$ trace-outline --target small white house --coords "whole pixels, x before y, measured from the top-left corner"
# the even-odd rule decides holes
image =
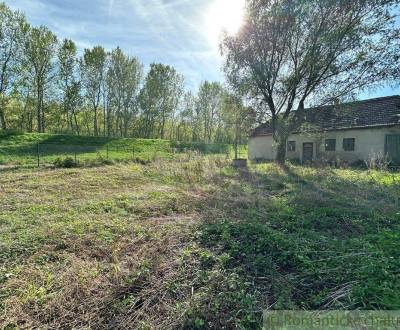
[[[385,97],[354,102],[333,106],[325,106],[304,110],[305,116],[305,122],[317,128],[316,133],[296,132],[290,135],[287,145],[287,158],[299,161],[303,163],[322,158],[331,161],[345,161],[349,163],[360,161],[367,161],[373,158],[380,158],[387,157],[393,164],[400,165],[400,96]],[[254,160],[274,160],[276,153],[276,147],[272,135],[272,128],[268,122],[254,129],[249,140],[249,159]]]

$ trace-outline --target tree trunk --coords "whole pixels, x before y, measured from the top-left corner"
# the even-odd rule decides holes
[[[44,92],[42,88],[41,93],[41,125],[42,133],[46,132],[45,131],[45,115],[44,98]]]
[[[28,105],[27,102],[25,102],[18,126],[21,131],[25,130],[24,129],[24,126],[25,118],[27,114],[27,109]],[[29,114],[28,115],[29,117]]]
[[[0,115],[1,129],[6,130],[7,128],[5,116],[4,109],[2,105],[1,106],[0,111]]]
[[[162,121],[161,132],[160,136],[161,134],[161,139],[164,139],[165,135],[165,130],[164,132],[165,128],[165,118],[163,115]]]
[[[29,133],[32,133],[33,131],[34,110],[34,108],[32,105],[31,110],[29,116]]]
[[[106,127],[106,123],[108,122],[107,116],[106,105],[105,98],[103,98],[104,102],[103,100],[103,117],[104,115],[103,122],[103,136],[105,137],[107,133]]]
[[[40,83],[41,82],[37,81],[37,97],[36,104],[37,128],[37,132],[40,133],[41,133],[41,96],[40,87]]]
[[[67,132],[70,133],[72,130],[72,120],[70,120],[69,110],[67,104],[66,106],[66,102],[64,99],[64,103],[63,110],[66,117]],[[61,124],[61,128],[63,131],[64,127],[62,121]],[[61,112],[61,108],[60,106],[60,110]]]
[[[94,110],[94,135],[97,136],[98,136],[98,132],[97,117],[97,107],[95,107]]]
[[[76,113],[74,111],[74,115],[75,127],[77,135],[80,135],[80,128],[78,124]]]
[[[107,107],[107,136],[110,137],[111,135],[111,120],[110,109],[111,108]]]
[[[277,142],[277,147],[276,162],[280,165],[284,165],[286,157],[286,139],[279,139]]]
[[[128,118],[127,109],[126,111],[125,109],[124,114],[125,112],[123,125],[124,133],[124,138],[127,138],[128,134],[129,119]]]
[[[37,101],[37,129],[38,133],[41,133],[42,131],[42,125],[41,110],[41,106],[40,95]]]

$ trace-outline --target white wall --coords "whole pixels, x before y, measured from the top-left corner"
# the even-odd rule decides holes
[[[314,146],[314,158],[316,157],[318,144],[320,145],[319,154],[328,159],[339,159],[351,162],[359,160],[368,160],[372,154],[379,154],[384,155],[385,151],[385,145],[386,135],[391,134],[400,134],[400,126],[389,128],[356,129],[350,130],[344,130],[322,133],[317,136],[311,136],[296,134],[289,137],[288,141],[296,141],[296,152],[287,152],[287,158],[302,160],[303,143],[313,142]],[[249,144],[249,157],[251,160],[260,159],[271,160],[275,159],[276,151],[272,136],[250,137]],[[355,138],[355,151],[343,151],[343,138]],[[336,152],[325,152],[325,139],[336,139]]]
[[[276,151],[274,147],[274,143],[273,138],[272,136],[262,136],[258,137],[253,137],[249,139],[249,159],[254,160],[258,159],[269,160],[273,160],[275,159]]]

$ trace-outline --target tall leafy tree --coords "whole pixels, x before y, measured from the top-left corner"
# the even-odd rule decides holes
[[[199,116],[196,110],[196,97],[191,91],[184,93],[182,100],[182,110],[179,115],[179,123],[177,127],[176,134],[175,138],[179,141],[198,141],[197,133],[200,128]]]
[[[277,147],[277,162],[284,163],[287,137],[300,121],[305,105],[330,103],[337,98],[350,96],[368,87],[378,85],[391,79],[393,71],[398,65],[400,49],[399,29],[395,27],[396,17],[394,7],[399,4],[399,0],[308,0],[248,0],[244,25],[237,35],[225,37],[222,43],[222,51],[226,58],[225,69],[229,83],[238,91],[252,99],[262,113],[270,118]]]
[[[83,57],[81,60],[80,64],[82,76],[82,81],[87,102],[88,102],[93,112],[93,132],[95,136],[99,136],[99,113],[102,101],[103,89],[105,84],[104,82],[106,74],[107,60],[107,54],[104,48],[100,46],[97,46],[91,49],[85,49]]]
[[[150,69],[146,77],[145,82],[140,94],[140,102],[142,113],[143,133],[145,137],[152,137],[156,136],[164,139],[166,135],[166,127],[167,121],[177,110],[183,91],[183,77],[171,66],[160,64],[151,64]]]
[[[80,101],[80,94],[81,84],[78,77],[78,65],[77,48],[75,44],[72,40],[65,39],[62,44],[58,52],[59,70],[59,83],[62,93],[62,105],[63,111],[66,117],[67,127],[67,131],[72,131],[79,134],[79,126],[77,116],[77,111]]]
[[[221,107],[221,103],[223,94],[223,88],[220,83],[216,82],[210,82],[206,81],[201,84],[199,90],[197,100],[197,105],[198,111],[202,119],[203,141],[209,143],[212,141],[214,132],[215,132],[216,124],[218,121]]]
[[[225,138],[229,138],[226,142],[234,141],[235,159],[239,158],[238,157],[238,147],[245,139],[248,135],[252,126],[254,125],[256,118],[256,114],[253,108],[248,106],[244,106],[241,96],[225,92],[223,97],[221,109],[221,118],[224,125]],[[230,136],[232,133],[232,137]]]
[[[7,104],[8,93],[12,88],[12,86],[19,78],[18,70],[21,63],[23,38],[28,28],[28,25],[23,14],[17,11],[12,11],[5,3],[0,3],[0,128],[5,129],[7,128],[7,123],[5,113],[5,108]]]
[[[108,133],[110,136],[111,122],[111,109],[115,109],[116,124],[116,128],[120,133],[121,136],[127,137],[128,133],[128,129],[134,117],[138,112],[138,96],[143,75],[143,67],[137,58],[126,56],[119,47],[112,51],[110,58],[110,63],[107,75],[107,84],[109,95],[109,112],[107,116],[108,128]]]
[[[57,37],[47,28],[43,26],[36,28],[31,28],[28,33],[26,38],[24,51],[31,75],[32,81],[35,87],[37,127],[38,132],[45,132],[45,95],[46,89],[54,76],[54,59],[57,47]]]

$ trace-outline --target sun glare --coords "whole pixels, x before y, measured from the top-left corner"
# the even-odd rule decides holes
[[[207,16],[207,33],[209,38],[214,42],[218,41],[221,33],[224,29],[228,34],[232,35],[237,33],[241,26],[243,21],[244,10],[245,4],[245,0],[215,0],[210,7]]]

